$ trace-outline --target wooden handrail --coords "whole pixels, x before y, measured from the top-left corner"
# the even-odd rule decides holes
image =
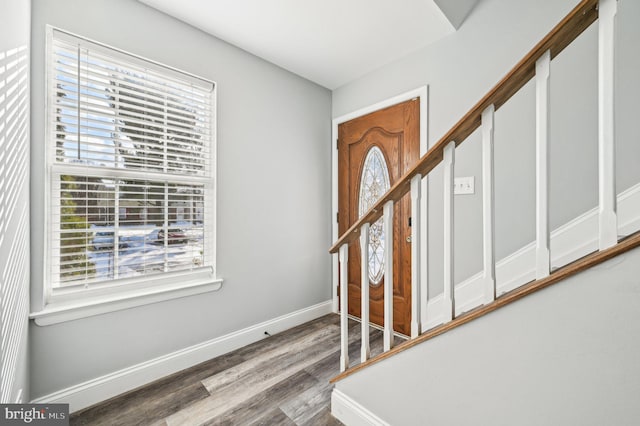
[[[442,161],[444,148],[450,141],[455,141],[457,147],[462,142],[481,125],[481,116],[483,111],[493,103],[496,111],[526,84],[535,74],[535,62],[549,49],[552,59],[571,43],[598,18],[598,0],[583,0],[557,25],[486,95],[450,130],[407,172],[397,181],[390,190],[338,239],[330,249],[329,253],[336,253],[343,244],[349,244],[357,238],[361,227],[364,223],[373,223],[381,217],[384,204],[392,200],[397,203],[410,189],[410,183],[412,178],[417,175],[425,176]]]

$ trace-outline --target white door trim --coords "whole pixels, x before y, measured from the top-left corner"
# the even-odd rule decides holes
[[[339,236],[337,219],[338,205],[338,152],[337,148],[338,128],[340,124],[365,115],[390,106],[416,98],[420,98],[420,156],[422,157],[428,150],[427,112],[428,100],[428,86],[423,86],[418,88],[364,107],[347,114],[332,119],[332,136],[331,140],[332,156],[332,242],[336,242]],[[426,296],[427,282],[427,266],[426,262],[427,256],[427,198],[428,193],[427,178],[423,178],[421,205],[422,235],[420,239],[422,257],[421,264],[421,285],[424,300]],[[332,289],[333,311],[337,313],[339,306],[337,290],[338,286],[338,258],[336,253],[332,260]]]

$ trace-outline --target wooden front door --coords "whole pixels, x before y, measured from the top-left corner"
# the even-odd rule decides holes
[[[341,124],[338,128],[338,227],[340,236],[419,159],[420,102],[417,98],[369,114]],[[408,193],[394,208],[394,263],[393,267],[394,281],[393,321],[395,330],[406,335],[410,335],[411,311],[411,242],[408,238],[411,234],[409,219],[411,211],[410,198]],[[371,226],[368,262],[370,293],[370,321],[383,327],[384,309],[384,297],[383,288],[385,268],[384,263],[384,239],[381,220]],[[359,317],[361,310],[361,258],[359,241],[355,241],[349,247],[348,288],[348,313]]]

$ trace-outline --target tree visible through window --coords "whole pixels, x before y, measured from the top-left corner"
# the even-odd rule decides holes
[[[50,156],[50,198],[49,249],[50,279],[52,288],[94,284],[169,272],[190,271],[213,266],[213,154],[213,84],[203,80],[57,30],[52,30],[49,56]]]

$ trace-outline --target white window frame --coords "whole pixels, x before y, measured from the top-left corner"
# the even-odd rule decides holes
[[[216,150],[217,83],[165,65],[51,26],[47,26],[45,73],[46,77],[45,92],[46,141],[45,202],[45,229],[42,309],[30,315],[38,325],[48,325],[166,300],[214,291],[221,288],[223,280],[216,276],[216,242],[217,238],[216,209],[217,182],[216,177]],[[70,36],[111,51],[177,73],[212,84],[213,88],[211,96],[211,153],[210,176],[205,202],[212,203],[205,232],[211,233],[212,237],[207,247],[212,253],[208,258],[212,264],[207,268],[202,268],[196,271],[177,271],[127,279],[120,279],[87,287],[59,288],[54,289],[52,285],[51,258],[52,241],[51,206],[52,197],[51,184],[54,174],[53,138],[55,133],[55,126],[52,119],[51,72],[51,53],[55,31],[66,37]],[[69,165],[68,174],[80,174],[76,165]],[[55,170],[60,171],[60,163]]]

